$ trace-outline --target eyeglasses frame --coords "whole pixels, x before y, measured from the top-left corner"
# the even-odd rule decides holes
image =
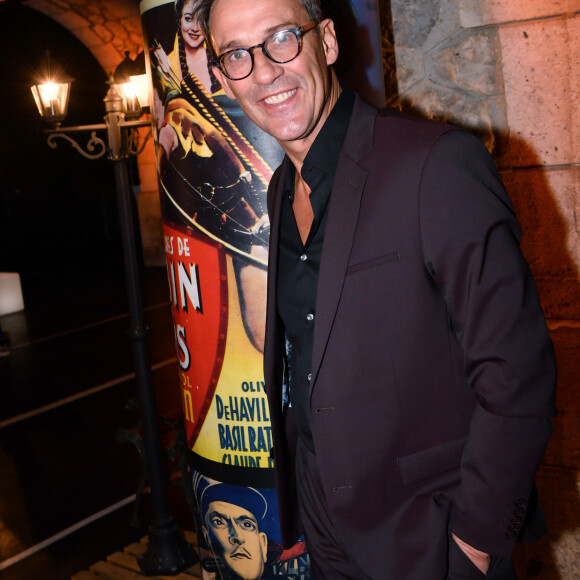
[[[292,61],[300,55],[303,46],[302,37],[309,31],[317,28],[319,23],[315,21],[311,21],[305,25],[287,29],[283,29],[275,32],[268,36],[263,42],[250,47],[239,47],[228,50],[210,61],[211,65],[219,69],[228,79],[233,81],[242,80],[250,76],[254,69],[254,49],[261,48],[264,55],[270,60],[278,64],[284,64]],[[290,59],[283,61],[278,61],[271,56],[265,48],[265,44],[274,36],[284,32],[291,32],[296,36],[298,43],[298,50],[295,56]],[[246,51],[250,54],[251,64],[250,71],[245,76],[233,79],[225,70],[220,61],[229,54],[240,50]]]

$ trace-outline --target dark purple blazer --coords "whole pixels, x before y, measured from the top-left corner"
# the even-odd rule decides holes
[[[392,110],[378,111],[358,98],[340,155],[330,200],[319,278],[314,336],[310,416],[317,457],[328,504],[337,532],[357,562],[371,578],[444,579],[447,567],[448,529],[476,548],[497,555],[510,555],[515,540],[543,522],[533,497],[533,478],[552,431],[549,417],[554,415],[555,363],[531,274],[519,249],[520,231],[511,203],[486,148],[465,130],[409,117]],[[283,176],[289,162],[287,157],[272,179],[269,190],[271,229],[264,377],[271,410],[281,526],[285,543],[291,546],[300,534],[294,484],[293,451],[296,437],[289,414],[282,412],[281,390],[285,341],[276,303],[277,255]]]

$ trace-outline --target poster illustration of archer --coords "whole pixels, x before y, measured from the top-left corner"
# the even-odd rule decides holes
[[[160,180],[163,184],[168,213],[176,222],[191,225],[213,238],[224,242],[231,252],[252,256],[253,247],[267,245],[269,224],[265,209],[265,192],[273,170],[282,159],[278,145],[243,115],[236,102],[227,98],[209,65],[209,52],[204,34],[192,15],[197,0],[178,0],[160,5],[174,20],[174,37],[167,43],[167,29],[153,34],[149,54],[155,88],[154,92]],[[160,25],[158,16],[154,21]]]

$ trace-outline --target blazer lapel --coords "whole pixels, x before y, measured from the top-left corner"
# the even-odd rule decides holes
[[[280,170],[274,174],[277,178],[277,182],[270,185],[272,197],[269,201],[270,231],[267,289],[266,331],[264,353],[264,373],[267,388],[278,383],[274,380],[281,371],[283,354],[281,350],[281,330],[277,310],[277,290],[278,248],[281,208],[281,203],[283,192],[283,177],[290,161],[285,157]],[[281,398],[281,391],[277,393]]]
[[[312,375],[311,389],[314,387],[335,317],[341,295],[356,230],[361,202],[368,171],[358,164],[358,160],[372,148],[376,109],[366,104],[357,97],[348,130],[339,158],[330,199],[319,275],[312,359]]]
[[[314,386],[336,313],[341,294],[351,249],[353,243],[364,186],[368,172],[341,154],[339,160],[329,206],[326,228],[324,234],[324,242],[319,273],[312,359],[312,386]]]

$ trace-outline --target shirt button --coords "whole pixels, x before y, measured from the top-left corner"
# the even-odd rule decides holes
[[[307,260],[307,256],[306,254],[302,254],[300,257],[300,260],[304,262],[305,261]]]
[[[309,312],[306,317],[308,321],[312,321],[314,318],[314,314],[310,313]]]
[[[312,379],[312,374],[309,373],[307,376],[308,381],[311,381]]]

